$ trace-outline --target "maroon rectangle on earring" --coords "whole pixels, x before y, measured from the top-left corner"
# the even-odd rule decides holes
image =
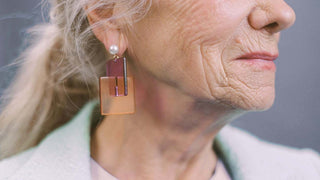
[[[106,73],[107,77],[115,77],[115,83],[114,87],[110,86],[111,90],[110,89],[110,93],[112,93],[116,96],[127,96],[128,92],[127,77],[127,67],[126,58],[124,57],[120,58],[116,58],[108,61],[107,64],[106,69]],[[123,77],[123,81],[119,80]],[[120,87],[121,85],[121,89]]]

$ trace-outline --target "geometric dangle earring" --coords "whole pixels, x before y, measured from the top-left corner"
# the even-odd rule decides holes
[[[134,82],[133,77],[128,76],[127,65],[127,61],[125,57],[118,57],[119,48],[115,45],[111,45],[109,49],[109,53],[113,55],[113,59],[109,60],[106,65],[106,77],[100,77],[99,85],[100,85],[99,89],[100,97],[100,107],[101,115],[114,115],[127,114],[131,114],[135,112],[135,107]]]

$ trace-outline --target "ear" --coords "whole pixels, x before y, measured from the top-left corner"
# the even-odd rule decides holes
[[[100,8],[92,10],[90,6],[94,6],[96,4],[92,4],[88,5],[84,8],[87,13],[87,18],[91,27],[92,27],[92,31],[95,35],[104,45],[107,51],[109,52],[109,47],[112,45],[117,45],[119,48],[119,53],[116,55],[122,56],[126,50],[128,46],[127,39],[124,33],[119,26],[120,23],[117,23],[117,20],[111,19],[113,20],[106,20],[111,18],[115,13],[115,9],[113,8]]]

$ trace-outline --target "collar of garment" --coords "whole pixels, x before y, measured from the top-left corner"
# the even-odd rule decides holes
[[[92,158],[90,159],[91,173],[91,179],[96,180],[118,180],[118,179],[102,167]],[[211,180],[231,180],[231,179],[223,163],[219,158],[218,160],[215,169],[215,171],[210,179]]]
[[[299,150],[269,143],[262,141],[246,132],[228,125],[219,132],[215,139],[214,147],[220,157],[224,162],[232,179],[241,180],[258,180],[309,179],[320,179],[320,157],[316,152],[309,150]],[[88,180],[91,178],[90,171],[90,137],[91,115],[97,103],[95,102],[90,102],[68,123],[49,134],[40,144],[33,148],[14,157],[8,159],[0,164],[0,174],[6,171],[10,171],[9,167],[19,163],[19,167],[16,167],[8,179],[13,180],[23,179],[26,180],[36,180],[40,179],[53,180],[68,179],[73,180]]]

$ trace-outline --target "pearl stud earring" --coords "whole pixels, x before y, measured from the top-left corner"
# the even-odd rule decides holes
[[[109,48],[109,53],[113,55],[117,55],[119,52],[119,47],[116,45],[111,45]]]

